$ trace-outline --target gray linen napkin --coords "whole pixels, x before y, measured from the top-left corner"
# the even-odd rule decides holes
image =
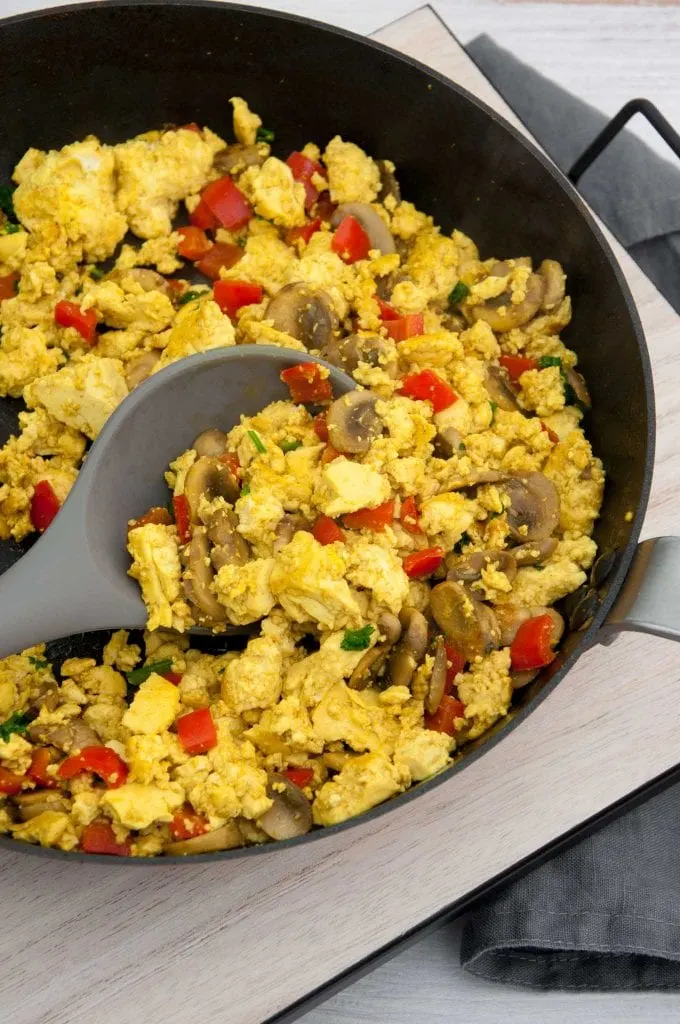
[[[677,990],[680,986],[680,785],[676,785],[516,881],[469,916],[463,932],[461,963],[466,969],[488,979],[545,989],[594,990]],[[580,186],[585,197],[675,307],[680,312],[680,170],[660,158],[629,133],[622,134],[584,176]],[[483,36],[471,42],[468,52],[551,156],[564,170],[570,166],[608,119],[531,70]]]

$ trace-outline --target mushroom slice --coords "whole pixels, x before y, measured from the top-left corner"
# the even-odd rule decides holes
[[[492,564],[511,581],[516,577],[517,565],[513,553],[499,550],[487,550],[458,556],[454,555],[447,556],[446,565],[448,570],[447,579],[463,583],[467,583],[479,580],[482,574],[482,570]]]
[[[214,572],[210,556],[210,547],[206,529],[199,526],[194,529],[186,556],[189,572],[184,579],[184,588],[186,596],[198,610],[200,618],[212,622],[223,622],[226,618],[226,610],[218,601],[211,588],[214,577]]]
[[[522,477],[512,477],[506,481],[504,488],[510,500],[510,506],[507,510],[507,519],[511,535],[514,540],[522,542],[539,540],[550,537],[558,525],[560,509],[558,492],[553,482],[541,473],[532,473]]]
[[[227,449],[228,443],[226,434],[222,431],[215,428],[204,430],[194,441],[192,447],[197,453],[198,456],[217,457],[223,454]]]
[[[425,709],[428,714],[434,714],[439,706],[445,691],[447,674],[447,656],[445,642],[443,636],[437,636],[435,643],[435,650],[434,661],[425,702]]]
[[[439,428],[433,442],[434,448],[434,453],[437,458],[448,459],[459,452],[462,441],[462,437],[457,429],[451,426]]]
[[[237,531],[238,520],[234,512],[228,509],[219,509],[211,515],[207,527],[207,537],[213,546],[210,557],[213,567],[217,571],[224,565],[245,565],[250,559],[250,549],[248,543]]]
[[[503,648],[511,645],[521,625],[531,617],[531,613],[526,608],[509,604],[496,606],[494,611],[500,631],[499,644]]]
[[[33,742],[54,746],[64,752],[69,753],[75,750],[80,750],[88,746],[100,746],[101,742],[96,732],[79,718],[75,718],[65,724],[56,726],[37,722],[28,727],[27,734]]]
[[[54,711],[58,705],[59,701],[59,691],[56,681],[48,679],[41,682],[38,688],[30,700],[26,708],[26,713],[31,716],[37,716],[43,706],[49,711]]]
[[[160,291],[170,299],[174,299],[174,293],[166,278],[156,271],[149,268],[136,267],[128,270],[114,269],[107,276],[107,280],[113,281],[117,284],[122,279],[131,279],[141,286],[145,292]]]
[[[527,670],[525,671],[519,671],[515,672],[511,671],[510,674],[513,690],[517,690],[525,687],[533,681],[539,674],[540,670]]]
[[[230,503],[234,503],[240,495],[240,486],[230,469],[216,457],[200,456],[188,470],[185,480],[184,491],[190,510],[192,522],[197,523],[199,519],[198,510],[201,497],[205,496],[208,502],[220,496]]]
[[[432,588],[430,599],[430,607],[433,617],[447,639],[468,662],[478,655],[489,654],[498,644],[500,632],[494,611],[474,597],[459,583],[448,580]]]
[[[273,801],[273,806],[258,819],[257,824],[269,837],[275,840],[291,839],[309,832],[312,826],[312,811],[310,802],[301,790],[286,778],[276,773],[270,773],[268,791],[268,795]]]
[[[592,402],[588,388],[584,377],[573,368],[569,368],[565,370],[566,383],[572,388],[577,402],[586,409],[592,408]]]
[[[19,811],[19,816],[24,823],[47,811],[67,811],[69,807],[68,802],[61,793],[44,789],[39,791],[16,795],[13,800]]]
[[[217,153],[213,162],[213,168],[222,175],[230,174],[235,171],[239,172],[250,166],[261,166],[267,158],[267,148],[261,144],[250,144],[234,143]]]
[[[391,613],[384,612],[378,617],[377,625],[381,641],[365,653],[348,680],[348,686],[353,689],[362,690],[376,680],[386,663],[389,652],[400,637],[402,629],[399,619]]]
[[[369,335],[351,334],[339,339],[333,337],[323,351],[323,356],[334,365],[339,367],[349,374],[353,373],[358,367],[359,363],[363,362],[375,367],[380,367],[394,380],[398,374],[398,362],[395,344],[390,339]]]
[[[522,326],[530,321],[540,309],[544,292],[544,278],[533,272],[528,278],[525,297],[520,303],[512,303],[510,291],[506,291],[498,296],[470,309],[470,315],[473,321],[484,320],[496,332],[505,332]],[[492,276],[501,276],[499,273]]]
[[[337,319],[330,299],[326,293],[320,290],[314,290],[304,283],[293,283],[285,286],[269,302],[264,315],[264,319],[272,321],[275,329],[291,336],[302,342],[309,349],[322,349],[329,344],[337,325]]]
[[[401,193],[399,184],[392,168],[391,162],[380,159],[376,161],[380,174],[381,186],[381,190],[378,196],[378,201],[384,203],[387,198],[392,197],[398,204],[401,200]]]
[[[330,443],[339,452],[356,454],[368,451],[372,441],[382,433],[382,423],[375,410],[378,396],[368,391],[352,390],[330,404],[327,415],[327,424]]]
[[[357,220],[368,236],[371,249],[377,249],[384,255],[396,252],[395,242],[388,228],[378,213],[368,203],[358,202],[349,202],[338,205],[331,219],[331,226],[336,229],[343,219],[350,216]]]
[[[160,353],[155,351],[144,352],[144,353],[132,360],[128,364],[125,371],[125,377],[128,388],[130,392],[150,376],[160,357]]]
[[[502,410],[511,412],[520,411],[515,392],[510,383],[506,372],[501,366],[489,365],[486,372],[486,388],[493,402]]]
[[[310,532],[311,528],[311,524],[301,513],[286,513],[281,519],[277,525],[275,531],[275,538],[273,546],[273,553],[276,554],[284,548],[293,538],[296,533],[300,531]]]
[[[401,638],[390,658],[387,674],[391,685],[398,686],[409,686],[414,673],[426,653],[428,637],[428,625],[424,615],[415,608],[408,607],[403,609],[399,617],[402,628]]]
[[[544,293],[541,305],[542,310],[548,312],[556,308],[565,296],[565,286],[566,276],[560,263],[546,258],[541,264],[537,271],[544,281]]]
[[[530,566],[540,564],[548,559],[554,552],[558,543],[556,538],[552,537],[547,537],[534,542],[520,545],[512,549],[512,555],[518,567]]]
[[[215,852],[237,848],[244,845],[244,839],[238,825],[235,821],[230,821],[216,829],[192,838],[167,844],[163,850],[164,855],[173,856],[181,856]]]

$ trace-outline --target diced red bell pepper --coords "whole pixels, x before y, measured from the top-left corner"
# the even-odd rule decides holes
[[[552,648],[553,640],[554,621],[550,615],[546,614],[525,621],[519,628],[512,643],[510,651],[512,669],[516,671],[524,671],[542,668],[552,662],[556,655]]]
[[[398,343],[403,341],[409,338],[423,334],[424,328],[424,317],[422,313],[406,315],[397,319],[384,320],[384,325],[387,331],[388,336]]]
[[[253,217],[253,209],[248,200],[229,175],[225,176],[207,185],[201,193],[201,199],[222,225],[229,230],[235,230],[245,225]]]
[[[188,543],[191,538],[191,530],[190,523],[191,519],[188,501],[185,494],[173,496],[173,507],[176,527],[177,527],[180,543],[184,544]]]
[[[280,379],[288,386],[292,401],[298,404],[323,402],[332,400],[332,390],[331,383],[326,370],[316,363],[300,363],[280,372]]]
[[[317,217],[324,223],[330,223],[338,205],[330,199],[330,193],[324,190],[319,196],[314,211]]]
[[[427,369],[420,372],[408,375],[403,378],[399,393],[415,400],[430,401],[435,413],[439,412],[449,407],[458,400],[458,396],[442,378],[432,370]]]
[[[342,453],[341,453],[328,442],[321,456],[321,463],[325,465],[340,457]]]
[[[517,355],[501,355],[499,359],[499,363],[507,372],[510,379],[513,383],[518,383],[521,376],[524,372],[538,368],[538,362],[534,359]]]
[[[557,444],[559,441],[559,436],[549,427],[541,420],[541,427],[542,431],[547,432],[548,436],[550,440],[553,444]]]
[[[201,708],[182,716],[176,720],[177,733],[183,748],[186,752],[193,755],[205,753],[217,744],[217,731],[209,708]]]
[[[312,182],[312,177],[316,174],[326,177],[326,172],[321,164],[307,157],[299,151],[293,151],[285,162],[291,170],[294,179],[303,184],[305,191],[305,209],[309,210],[319,198],[319,192]]]
[[[325,413],[321,412],[314,419],[313,424],[314,430],[318,438],[323,442],[328,442],[329,436],[328,428]]]
[[[204,230],[216,230],[219,225],[219,221],[212,212],[203,199],[201,199],[192,213],[189,215],[190,223],[195,226]]]
[[[223,312],[233,319],[241,307],[252,304],[261,302],[263,295],[263,288],[259,285],[241,280],[220,280],[215,282],[213,289],[214,300]]]
[[[77,754],[70,756],[59,766],[58,774],[61,778],[70,779],[84,772],[90,772],[99,776],[108,788],[117,788],[125,783],[128,773],[127,765],[114,750],[105,746],[89,746],[84,748]]]
[[[441,564],[445,556],[445,551],[440,547],[434,547],[434,548],[422,550],[408,555],[404,558],[403,563],[404,571],[409,578],[422,578],[432,574]]]
[[[458,652],[453,646],[445,642],[445,647],[447,659],[447,670],[445,688],[445,694],[454,694],[455,688],[455,677],[465,669],[466,661],[465,657]]]
[[[38,532],[44,532],[52,522],[60,509],[61,504],[51,485],[48,480],[42,480],[35,483],[33,495],[31,499],[30,512],[31,523]]]
[[[314,776],[313,769],[300,767],[290,767],[285,769],[282,773],[286,778],[296,786],[300,788],[304,788],[310,784]]]
[[[171,278],[165,278],[166,281],[171,290],[178,295],[184,292],[186,287],[184,282],[180,280]]]
[[[178,233],[183,237],[177,248],[178,254],[184,258],[193,261],[199,260],[212,248],[212,243],[208,238],[205,232],[202,228],[192,225],[177,228]]]
[[[27,772],[27,776],[43,788],[56,788],[58,784],[56,778],[52,775],[48,774],[47,768],[51,763],[51,755],[50,750],[46,747],[39,747],[33,750],[31,763]]]
[[[221,268],[230,269],[242,258],[243,250],[239,246],[229,243],[215,242],[202,258],[195,263],[196,269],[212,280],[218,280]]]
[[[170,671],[161,674],[163,678],[170,682],[174,685],[179,685],[183,677],[183,674]]]
[[[190,804],[186,804],[175,813],[169,825],[169,830],[174,841],[184,841],[207,833],[210,829],[209,823],[205,816],[195,811]]]
[[[317,541],[324,546],[336,542],[344,542],[345,536],[343,532],[336,522],[331,518],[323,514],[318,517],[312,529],[312,534]]]
[[[331,250],[338,254],[345,263],[351,264],[367,257],[371,248],[370,238],[357,219],[348,214],[340,223],[334,233],[331,243]]]
[[[153,507],[142,516],[132,521],[129,530],[135,529],[142,526],[150,524],[157,525],[171,525],[173,520],[167,508],[162,506]]]
[[[0,276],[0,302],[15,297],[17,293],[17,285],[20,276],[18,272],[13,272],[6,275]]]
[[[375,508],[366,508],[344,515],[342,519],[345,526],[352,529],[370,529],[376,531],[381,531],[393,521],[394,515],[394,500],[390,499]]]
[[[199,126],[196,122],[189,122],[179,127],[182,129],[194,132],[200,134],[201,130]]]
[[[20,792],[24,784],[25,780],[24,776],[18,775],[5,768],[0,765],[0,793],[8,795],[15,795]]]
[[[234,477],[239,478],[241,474],[241,467],[238,455],[237,453],[228,451],[219,456],[218,460],[227,466]]]
[[[119,843],[116,837],[111,824],[104,820],[94,820],[84,827],[80,842],[80,849],[84,852],[91,854],[99,854],[117,856],[131,856],[131,846],[128,842]]]
[[[431,715],[425,713],[424,720],[425,728],[431,730],[445,733],[453,737],[456,731],[455,720],[464,716],[465,706],[461,701],[449,695],[444,695],[437,710]]]
[[[403,528],[408,532],[414,535],[418,535],[422,534],[422,530],[419,524],[420,515],[413,496],[409,496],[402,501],[400,513],[400,521]]]
[[[73,327],[89,345],[94,345],[96,341],[97,316],[93,308],[84,311],[75,303],[66,300],[62,300],[55,305],[54,318],[56,323],[63,327]]]
[[[383,321],[393,321],[401,319],[401,314],[392,306],[388,302],[376,297],[376,299],[380,312],[380,316]]]
[[[297,240],[301,240],[308,244],[312,236],[321,229],[321,220],[317,218],[302,225],[291,228],[286,232],[286,241],[289,245],[293,245]]]

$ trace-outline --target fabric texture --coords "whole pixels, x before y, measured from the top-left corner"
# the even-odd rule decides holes
[[[680,990],[680,785],[674,786],[527,874],[473,912],[465,922],[460,962],[468,970],[487,979],[542,989],[609,991]],[[623,132],[583,177],[580,187],[585,198],[618,237],[675,308],[680,312],[680,170],[658,156],[628,132]],[[567,170],[608,119],[517,61],[487,38],[482,36],[471,43],[468,52],[553,159]]]

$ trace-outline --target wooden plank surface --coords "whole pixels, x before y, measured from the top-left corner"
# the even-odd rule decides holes
[[[374,821],[310,845],[220,865],[140,866],[74,864],[2,852],[0,884],[5,952],[2,1019],[15,1024],[160,1024],[182,1012],[207,1023],[258,1024],[510,865],[672,765],[677,759],[676,693],[680,678],[677,647],[666,641],[627,636],[610,648],[589,651],[561,686],[516,731],[446,784]],[[641,309],[654,362],[659,416],[658,462],[646,533],[671,532],[678,522],[675,504],[680,486],[680,454],[674,441],[680,421],[678,319],[624,253],[621,259]],[[381,32],[382,41],[420,56],[501,110],[503,105],[430,10],[424,9]]]

